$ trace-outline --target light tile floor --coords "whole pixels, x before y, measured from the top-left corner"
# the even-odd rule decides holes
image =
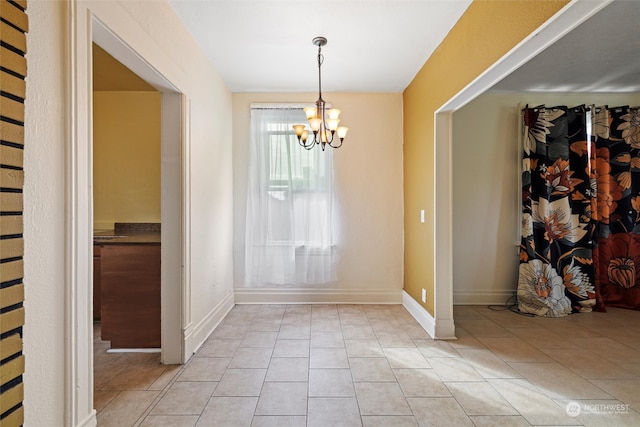
[[[640,426],[640,312],[610,308],[607,313],[582,313],[558,319],[533,318],[479,306],[455,306],[457,341],[433,341],[401,305],[243,305],[235,306],[191,360],[184,366],[160,366],[158,354],[106,354],[108,344],[100,340],[97,326],[95,346],[95,401],[99,426],[278,426],[480,426]]]

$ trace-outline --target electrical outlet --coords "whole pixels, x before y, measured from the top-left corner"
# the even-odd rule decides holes
[[[426,303],[427,294],[426,289],[422,288],[422,302],[425,303]]]

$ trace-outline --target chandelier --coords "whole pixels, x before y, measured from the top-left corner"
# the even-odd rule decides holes
[[[318,77],[319,95],[318,99],[315,103],[315,107],[309,107],[304,109],[311,131],[307,129],[305,124],[297,124],[292,126],[301,146],[309,150],[319,143],[323,151],[326,145],[335,148],[339,148],[342,144],[348,130],[347,127],[339,126],[340,120],[339,118],[340,110],[332,108],[325,111],[325,102],[322,97],[321,84],[321,68],[324,58],[320,49],[328,43],[326,37],[315,37],[312,41],[313,45],[318,46],[318,53],[317,57],[318,67]],[[312,139],[310,133],[314,134]]]

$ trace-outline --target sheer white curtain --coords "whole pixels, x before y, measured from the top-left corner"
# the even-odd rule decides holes
[[[251,108],[251,133],[246,228],[245,261],[245,281],[247,286],[295,286],[299,285],[329,283],[336,280],[336,253],[334,245],[334,190],[332,149],[322,151],[319,146],[308,151],[299,145],[292,129],[293,124],[307,122],[302,108],[269,106]]]

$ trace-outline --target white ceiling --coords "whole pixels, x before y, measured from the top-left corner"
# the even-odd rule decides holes
[[[640,11],[640,2],[636,0],[616,0],[607,6],[493,87],[490,91],[523,92],[640,92],[640,39],[639,35]]]
[[[467,8],[472,0],[169,0],[171,5],[201,46],[233,92],[294,92],[317,91],[317,48],[310,43],[314,36],[326,36],[329,42],[323,49],[325,60],[322,67],[323,92],[402,92]],[[640,18],[640,0],[616,0],[493,87],[490,91],[525,92],[640,92],[640,38],[637,31]]]
[[[322,90],[328,92],[402,92],[467,8],[472,0],[170,0],[170,3],[233,92],[312,92],[318,90],[317,49],[311,42],[315,36],[325,36],[329,43],[321,50],[325,58],[322,68]]]

